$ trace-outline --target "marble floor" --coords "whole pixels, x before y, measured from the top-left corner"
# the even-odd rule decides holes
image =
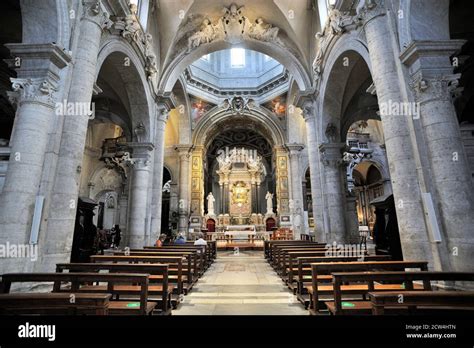
[[[231,251],[219,251],[216,260],[185,298],[179,309],[173,311],[173,315],[308,315],[308,313],[293,295],[265,260],[262,251],[243,251],[236,255]]]

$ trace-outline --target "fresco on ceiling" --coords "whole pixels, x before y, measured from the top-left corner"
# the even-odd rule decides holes
[[[191,116],[193,124],[194,125],[198,123],[208,111],[209,111],[215,106],[212,104],[204,101],[194,97],[190,97],[191,105]]]
[[[262,105],[271,111],[277,116],[280,117],[284,117],[286,113],[287,99],[286,94],[277,97],[270,101]]]

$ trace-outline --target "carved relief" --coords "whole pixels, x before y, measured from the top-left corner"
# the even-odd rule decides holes
[[[334,142],[337,140],[338,132],[338,128],[333,123],[329,123],[326,128],[325,133],[326,136],[329,142]]]
[[[346,27],[356,23],[355,19],[347,13],[343,13],[337,9],[336,9],[334,5],[330,5],[329,10],[328,19],[325,26],[322,31],[316,34],[316,38],[319,42],[318,46],[318,50],[312,67],[313,67],[314,76],[315,80],[319,79],[322,73],[322,63],[329,43],[334,36],[340,36],[346,31]]]
[[[46,104],[50,106],[54,106],[54,95],[57,91],[57,87],[53,85],[51,81],[48,80],[28,78],[29,79],[17,78],[11,78],[13,92],[9,92],[8,95],[11,103],[19,105],[22,101],[34,101]]]
[[[131,43],[137,46],[139,52],[143,55],[145,63],[144,69],[148,79],[151,79],[156,76],[158,69],[157,58],[154,52],[153,41],[152,35],[144,33],[136,13],[137,13],[136,5],[130,5],[130,13],[124,17],[117,19],[114,26],[116,30],[118,30],[121,36]]]
[[[282,44],[282,42],[278,37],[280,29],[266,22],[261,17],[257,18],[253,24],[247,17],[243,15],[244,6],[240,7],[233,3],[230,7],[224,7],[224,15],[214,25],[208,17],[202,22],[199,30],[188,37],[187,50],[188,55],[193,50],[202,45],[210,43],[219,40],[223,40],[232,44],[237,44],[241,42],[246,38],[261,41]]]
[[[103,29],[107,28],[108,29],[111,27],[112,23],[109,19],[109,14],[102,10],[100,0],[95,0],[89,1],[85,0],[81,3],[83,3],[83,17],[97,24]]]
[[[254,101],[252,100],[254,99],[245,99],[241,97],[235,97],[231,99],[225,99],[222,105],[221,106],[227,111],[231,111],[233,115],[234,114],[243,114],[246,110],[250,112],[250,107]]]

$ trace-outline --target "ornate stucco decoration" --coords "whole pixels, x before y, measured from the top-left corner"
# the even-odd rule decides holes
[[[282,41],[278,38],[279,28],[265,22],[263,18],[259,17],[252,23],[247,17],[243,15],[243,11],[244,7],[238,7],[235,3],[229,6],[224,8],[224,16],[218,19],[216,23],[212,23],[209,18],[205,18],[201,24],[200,29],[188,37],[187,54],[201,45],[222,40],[234,44],[240,43],[246,39],[251,39],[260,41],[276,43],[282,45]]]
[[[326,138],[327,138],[329,142],[334,142],[337,140],[338,130],[337,126],[332,123],[329,123],[326,128],[325,132]]]
[[[244,113],[246,111],[250,111],[250,106],[254,105],[253,104],[253,99],[245,99],[242,97],[235,97],[231,99],[225,99],[222,105],[223,108],[227,111],[231,111],[232,114],[236,115],[240,115]]]
[[[325,54],[332,39],[341,35],[345,32],[347,27],[351,25],[356,24],[354,17],[345,12],[344,13],[336,9],[334,5],[330,5],[329,8],[328,18],[324,27],[322,31],[316,34],[316,38],[319,42],[318,49],[315,59],[313,63],[313,69],[315,80],[319,79],[322,73],[322,65]]]
[[[157,58],[154,52],[153,41],[152,35],[144,32],[138,18],[136,5],[132,4],[130,6],[130,13],[123,17],[117,17],[113,28],[118,31],[122,37],[126,39],[130,43],[137,48],[142,55],[145,63],[145,72],[148,79],[153,79],[156,75],[158,71]]]

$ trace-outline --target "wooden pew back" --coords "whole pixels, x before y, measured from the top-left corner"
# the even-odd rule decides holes
[[[143,315],[147,315],[148,284],[149,286],[149,274],[133,274],[131,273],[121,274],[85,273],[13,273],[2,275],[1,292],[6,294],[10,293],[12,283],[53,283],[53,292],[62,292],[61,283],[65,282],[70,283],[70,289],[66,292],[73,292],[71,293],[81,292],[81,285],[85,283],[102,282],[107,283],[107,288],[105,293],[115,294],[114,285],[119,284],[129,284],[134,283],[140,286],[139,314]]]

